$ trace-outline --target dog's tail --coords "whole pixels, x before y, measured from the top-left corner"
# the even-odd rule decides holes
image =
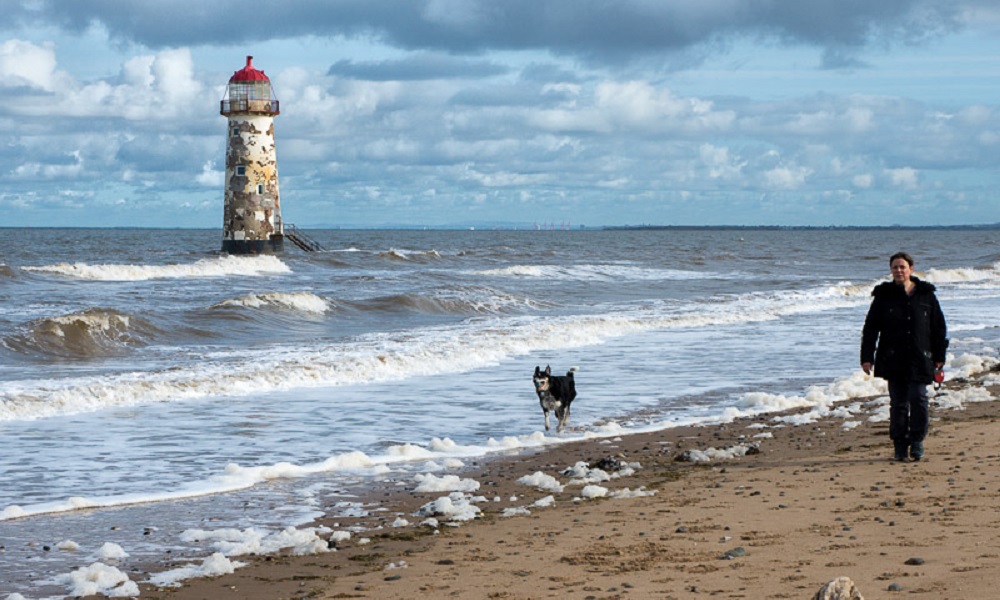
[[[578,366],[572,366],[567,372],[567,376],[571,376],[574,373],[579,371],[580,370]]]

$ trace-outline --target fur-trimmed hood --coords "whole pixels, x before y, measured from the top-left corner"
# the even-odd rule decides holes
[[[870,294],[874,297],[885,297],[900,293],[901,287],[892,281],[887,281],[876,286]],[[936,289],[934,285],[928,282],[921,280],[915,276],[911,276],[911,281],[915,284],[914,295],[919,294],[934,293]]]

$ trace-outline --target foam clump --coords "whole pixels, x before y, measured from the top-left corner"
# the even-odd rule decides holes
[[[159,586],[180,586],[180,581],[200,577],[214,577],[232,573],[238,568],[245,566],[245,563],[231,560],[222,554],[217,552],[204,559],[200,565],[189,565],[154,575],[148,581]]]
[[[609,489],[605,487],[596,485],[587,485],[580,492],[581,497],[585,499],[590,499],[604,497],[608,496],[609,492]]]
[[[77,569],[68,574],[57,577],[55,582],[69,585],[69,596],[90,596],[98,594],[102,594],[110,598],[127,598],[139,596],[139,589],[136,583],[130,580],[128,576],[117,568],[100,562],[96,562],[88,566]]]
[[[211,531],[196,529],[188,530],[182,533],[181,539],[188,543],[209,542],[224,556],[238,556],[252,554],[271,554],[289,548],[293,555],[304,555],[321,553],[330,551],[328,542],[319,537],[314,528],[298,529],[290,526],[280,531],[272,533],[254,528],[241,530],[230,528]]]
[[[114,543],[109,542],[102,545],[98,552],[98,557],[102,560],[121,560],[126,558],[130,555],[119,545]]]
[[[759,447],[755,444],[744,445],[743,443],[729,448],[721,449],[711,447],[704,450],[694,449],[688,449],[681,453],[675,460],[679,462],[710,462],[720,460],[729,460],[747,455],[759,453]]]
[[[473,492],[479,490],[480,486],[479,482],[472,479],[462,479],[454,475],[446,475],[442,477],[438,477],[432,474],[419,474],[415,476],[419,484],[414,491],[419,492]]]
[[[522,477],[517,480],[518,483],[534,487],[545,491],[562,492],[565,487],[553,476],[538,471],[531,475],[527,475]]]
[[[430,517],[444,517],[446,520],[456,522],[473,520],[481,515],[481,509],[473,504],[473,501],[481,498],[469,496],[460,492],[454,492],[448,496],[442,497],[424,505],[414,513],[415,516]]]

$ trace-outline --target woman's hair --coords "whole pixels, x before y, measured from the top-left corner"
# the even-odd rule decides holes
[[[896,259],[904,259],[909,265],[912,268],[914,264],[914,259],[908,253],[904,252],[897,252],[890,257],[889,261],[890,267]]]

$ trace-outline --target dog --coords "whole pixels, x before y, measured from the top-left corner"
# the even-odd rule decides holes
[[[534,386],[544,415],[545,430],[550,431],[549,412],[554,411],[557,422],[557,432],[561,432],[568,421],[570,416],[570,407],[577,394],[575,387],[574,372],[578,371],[578,367],[573,367],[563,376],[552,376],[550,365],[543,372],[537,365],[533,377]]]

